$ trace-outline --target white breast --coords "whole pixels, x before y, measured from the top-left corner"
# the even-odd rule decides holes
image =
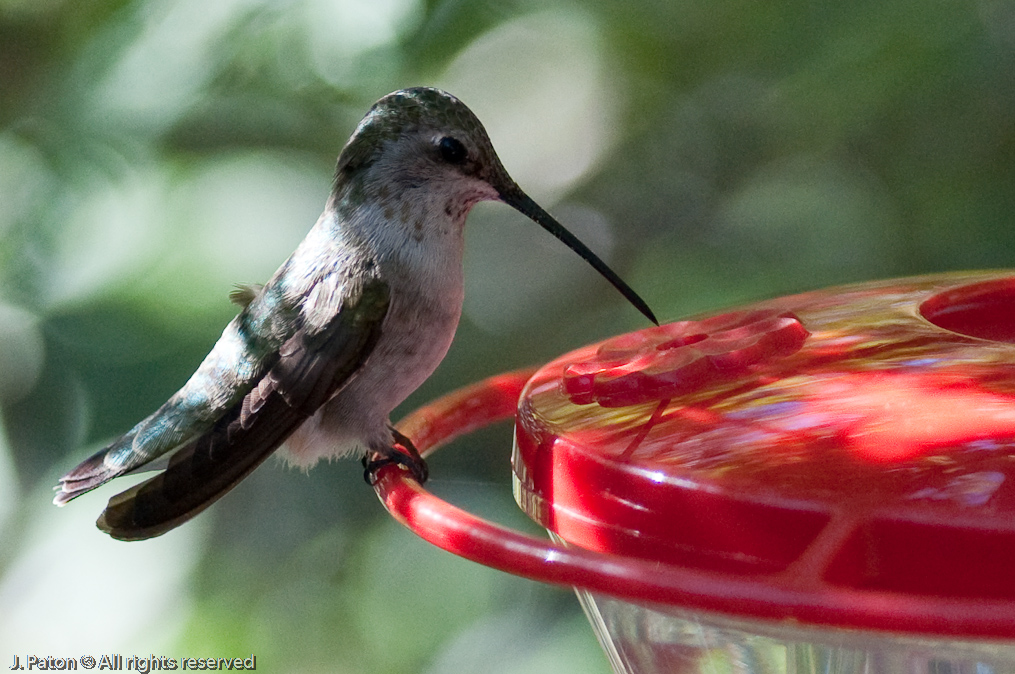
[[[362,455],[369,447],[390,446],[389,417],[391,411],[422,384],[442,361],[451,344],[460,318],[464,295],[462,253],[464,245],[461,223],[448,222],[442,227],[432,227],[422,236],[410,236],[398,242],[399,254],[378,256],[382,278],[389,283],[391,301],[380,339],[366,362],[342,389],[287,440],[285,447],[290,463],[308,468],[322,458]]]

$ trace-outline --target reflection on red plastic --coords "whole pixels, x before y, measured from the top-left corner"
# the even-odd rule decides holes
[[[999,395],[974,384],[967,379],[933,373],[860,372],[845,374],[836,379],[816,384],[812,404],[816,413],[832,415],[841,420],[843,444],[865,461],[898,462],[941,449],[946,449],[972,441],[1015,436],[1015,397]]]
[[[789,355],[799,350],[809,334],[796,316],[787,311],[767,310],[732,312],[701,321],[686,321],[673,323],[614,338],[601,344],[594,360],[566,364],[563,374],[563,387],[573,403],[583,405],[595,402],[604,407],[621,407],[680,395],[721,379],[730,379],[766,362]]]

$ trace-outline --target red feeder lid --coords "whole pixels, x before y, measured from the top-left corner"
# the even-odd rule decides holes
[[[1015,639],[1015,274],[998,272],[942,275],[850,286],[786,297],[695,321],[682,321],[618,337],[567,354],[540,368],[520,390],[529,373],[495,377],[424,407],[399,425],[421,450],[510,414],[518,400],[513,461],[518,502],[537,521],[572,545],[561,547],[498,528],[433,498],[397,469],[383,470],[377,487],[389,510],[424,538],[458,554],[528,577],[580,586],[634,600],[771,620],[908,633]]]
[[[570,353],[542,367],[524,389],[517,419],[514,464],[520,503],[530,516],[568,542],[590,550],[653,561],[772,588],[793,589],[824,610],[818,622],[840,623],[837,607],[824,601],[822,595],[853,604],[928,600],[939,609],[937,629],[947,632],[963,610],[982,615],[995,610],[1009,637],[1015,633],[1015,277],[996,275],[938,277],[854,286],[787,297],[697,321],[683,321],[622,336]],[[775,599],[768,608],[748,612],[769,617],[793,616],[795,607]],[[726,612],[739,612],[736,595],[703,603]],[[934,620],[892,626],[935,632]]]

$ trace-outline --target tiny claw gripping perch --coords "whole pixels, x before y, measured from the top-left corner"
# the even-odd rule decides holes
[[[395,428],[390,428],[397,446],[388,448],[387,451],[375,451],[363,457],[364,479],[371,487],[377,483],[377,474],[380,468],[391,464],[403,466],[409,471],[417,482],[422,485],[427,481],[429,473],[428,466],[410,439]],[[398,449],[397,445],[403,448],[404,452]]]

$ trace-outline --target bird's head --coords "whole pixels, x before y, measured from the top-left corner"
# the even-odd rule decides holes
[[[455,224],[461,225],[472,206],[483,200],[501,201],[521,212],[558,238],[582,257],[611,283],[650,320],[657,321],[645,302],[589,249],[522,191],[503,167],[482,124],[472,111],[456,97],[437,89],[421,87],[395,91],[377,101],[360,123],[340,155],[337,168],[335,196],[357,206],[366,202],[399,205],[399,212],[417,206],[420,212],[443,213]]]

